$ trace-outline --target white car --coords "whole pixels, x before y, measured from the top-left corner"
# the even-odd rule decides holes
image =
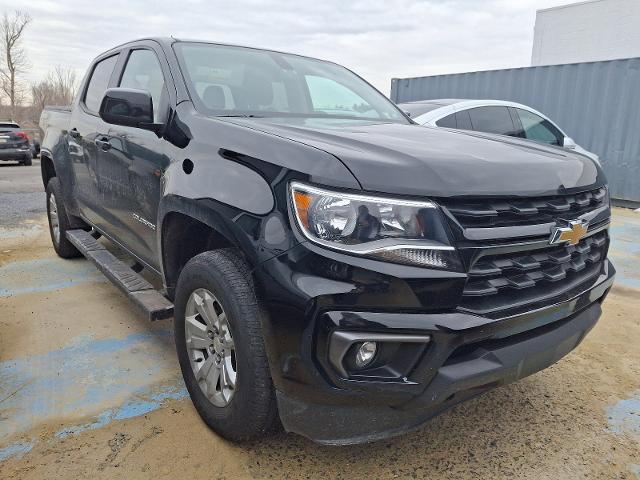
[[[514,102],[495,100],[437,99],[403,103],[397,105],[416,122],[422,125],[477,131],[505,135],[522,138],[570,149],[587,156],[599,163],[598,155],[579,146],[553,122],[543,114],[528,106]]]

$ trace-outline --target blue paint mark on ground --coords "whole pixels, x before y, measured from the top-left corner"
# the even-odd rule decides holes
[[[117,420],[144,414],[159,407],[162,401],[171,398],[182,398],[187,395],[181,379],[170,330],[161,330],[126,336],[121,339],[93,339],[89,337],[80,337],[70,346],[47,353],[0,362],[0,443],[19,433],[25,432],[45,421],[63,417],[86,418],[97,418],[98,426]]]
[[[611,245],[609,253],[609,257],[612,261],[617,271],[616,283],[626,287],[640,289],[640,215],[634,216],[627,214],[616,214],[614,209],[613,218],[613,223],[610,229]]]
[[[14,457],[21,458],[25,454],[29,452],[33,447],[33,443],[29,442],[17,442],[0,449],[0,461],[4,461],[10,457]]]
[[[27,293],[50,291],[69,287],[88,282],[107,282],[106,278],[90,263],[83,259],[71,260],[56,259],[41,259],[12,262],[0,267],[0,298]]]
[[[640,465],[632,464],[629,469],[635,476],[638,479],[640,479]]]
[[[614,405],[607,408],[607,413],[609,428],[610,431],[617,434],[627,434],[640,441],[640,389],[634,393],[632,397],[620,401]]]
[[[124,404],[117,408],[107,410],[98,415],[92,422],[65,428],[57,432],[56,436],[60,438],[65,438],[70,435],[81,433],[83,431],[101,428],[107,425],[114,420],[122,420],[144,415],[161,407],[162,402],[168,399],[174,399],[179,400],[187,397],[188,393],[181,381],[179,385],[158,387],[155,392],[151,393],[143,392],[128,400]]]

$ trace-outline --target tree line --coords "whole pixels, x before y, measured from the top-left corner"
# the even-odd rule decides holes
[[[0,21],[0,92],[3,98],[0,104],[0,120],[10,120],[19,122],[25,128],[37,128],[41,112],[45,105],[68,105],[72,102],[78,83],[75,71],[68,67],[58,66],[40,81],[28,83],[23,79],[31,67],[26,50],[23,45],[24,36],[33,21],[28,13],[17,10],[11,13],[5,11]]]

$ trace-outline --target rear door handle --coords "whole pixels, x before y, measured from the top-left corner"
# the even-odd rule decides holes
[[[74,138],[77,139],[81,137],[80,132],[75,128],[74,128],[69,131],[69,135]]]
[[[103,137],[95,140],[95,144],[104,151],[108,151],[111,147],[111,143],[109,142],[107,137]]]

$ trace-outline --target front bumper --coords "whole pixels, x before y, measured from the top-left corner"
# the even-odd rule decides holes
[[[459,294],[464,285],[465,276],[449,272],[429,271],[426,279],[424,270],[340,257],[327,259],[306,251],[310,246],[300,246],[280,258],[268,262],[256,273],[270,314],[266,329],[267,349],[277,395],[280,416],[285,429],[325,444],[346,444],[370,441],[400,434],[418,427],[433,416],[464,400],[546,368],[574,349],[599,319],[600,306],[613,282],[615,270],[607,259],[597,280],[582,289],[541,308],[498,319],[464,313],[447,307]],[[332,365],[328,346],[332,332],[339,331],[429,336],[431,340],[408,370],[393,378],[346,377]]]

